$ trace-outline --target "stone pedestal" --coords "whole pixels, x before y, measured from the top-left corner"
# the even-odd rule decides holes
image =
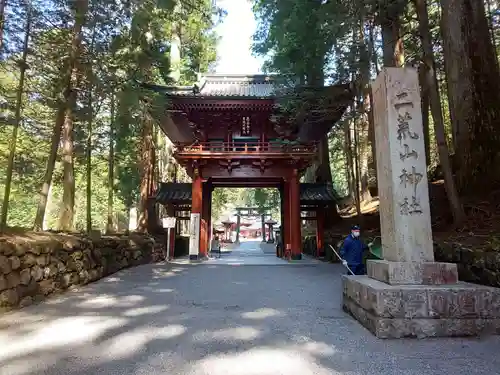
[[[489,333],[500,334],[500,289],[459,282],[454,284],[438,285],[390,285],[366,276],[347,276],[343,277],[343,309],[348,312],[370,331],[379,338],[430,337],[473,336]]]
[[[378,261],[372,260],[367,262],[367,275],[373,279],[392,285],[430,285],[453,284],[458,282],[458,274],[457,265],[453,263],[429,262],[394,262],[383,260]]]
[[[379,338],[388,338],[440,336],[466,336],[500,332],[500,289],[459,282],[456,264],[435,262],[434,258],[426,167],[418,77],[417,70],[409,68],[385,68],[373,85],[373,93],[377,163],[383,261],[367,261],[367,276],[343,276],[343,308]]]

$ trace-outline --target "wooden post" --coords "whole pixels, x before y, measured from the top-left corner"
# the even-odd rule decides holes
[[[241,220],[241,216],[239,212],[239,210],[237,215],[236,232],[236,241],[234,242],[239,243],[240,241],[239,239],[240,235],[240,230]]]
[[[209,189],[208,182],[204,182],[202,186],[202,192],[203,196],[202,197],[205,204],[202,204],[202,211],[200,229],[200,257],[206,257],[208,254],[208,235],[209,207],[208,203]]]
[[[317,253],[317,257],[320,257],[324,255],[324,209],[322,208],[318,208],[316,212],[316,235]]]
[[[285,235],[286,231],[285,224],[285,217],[286,209],[285,211],[286,206],[285,201],[285,195],[286,189],[284,180],[282,184],[281,184],[279,189],[280,193],[280,211],[281,217],[280,235],[280,239],[281,243],[280,252],[277,253],[277,256],[281,257],[283,253],[284,249],[286,245]]]
[[[262,242],[266,242],[265,225],[265,214],[262,214],[261,217],[261,221],[262,237]]]
[[[207,226],[207,246],[208,252],[210,249],[210,245],[213,234],[212,227],[211,219],[212,201],[212,197],[213,187],[211,182],[210,182],[207,189],[208,191],[208,198],[205,203],[206,203],[208,207]]]
[[[169,247],[170,248],[166,249],[168,255],[169,253],[173,259],[174,256],[175,250],[175,241],[177,229],[177,223],[178,221],[176,219],[176,227],[169,230],[168,229],[164,236],[170,236],[170,237],[169,241],[165,241],[169,243]],[[174,206],[170,204],[166,207],[167,211],[167,215],[170,217],[175,217],[175,211]]]
[[[283,203],[284,209],[283,219],[282,226],[284,231],[283,242],[283,255],[287,253],[287,249],[291,246],[291,229],[290,222],[291,224],[290,207],[290,185],[289,181],[284,181],[283,197],[284,205]]]
[[[291,256],[292,260],[300,260],[302,257],[302,244],[300,214],[300,201],[299,182],[298,171],[294,169],[291,176],[289,185],[290,197],[289,195],[290,219],[290,234],[291,252]]]
[[[203,204],[202,202],[203,194],[203,187],[202,178],[200,174],[198,169],[196,167],[194,174],[192,184],[192,202],[190,224],[190,234],[189,255],[191,260],[197,260],[200,254],[201,230],[201,216]]]

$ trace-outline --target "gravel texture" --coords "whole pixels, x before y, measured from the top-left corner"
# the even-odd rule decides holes
[[[500,374],[500,338],[413,340],[382,341],[377,339],[341,310],[340,266],[305,260],[302,266],[275,259],[272,245],[265,245],[262,253],[259,242],[246,242],[230,254],[223,254],[222,259],[232,257],[234,261],[214,260],[201,264],[165,264],[147,265],[125,270],[73,292],[1,317],[0,322],[0,375],[43,374],[58,375],[132,375],[180,374],[193,375],[289,375],[332,374],[367,375]]]

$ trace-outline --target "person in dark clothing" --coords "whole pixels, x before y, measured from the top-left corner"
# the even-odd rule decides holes
[[[346,237],[340,250],[340,255],[343,260],[342,262],[344,266],[348,266],[352,271],[356,275],[361,275],[365,274],[365,268],[363,262],[363,255],[364,251],[368,248],[366,244],[360,239],[360,227],[356,225],[351,228],[351,233]]]

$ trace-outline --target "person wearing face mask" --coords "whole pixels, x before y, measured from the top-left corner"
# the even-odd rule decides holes
[[[340,250],[340,255],[342,258],[342,264],[347,267],[356,275],[361,275],[365,274],[365,268],[363,262],[363,255],[364,251],[368,248],[366,244],[361,240],[360,235],[360,227],[356,225],[351,228],[351,233],[346,237]]]

